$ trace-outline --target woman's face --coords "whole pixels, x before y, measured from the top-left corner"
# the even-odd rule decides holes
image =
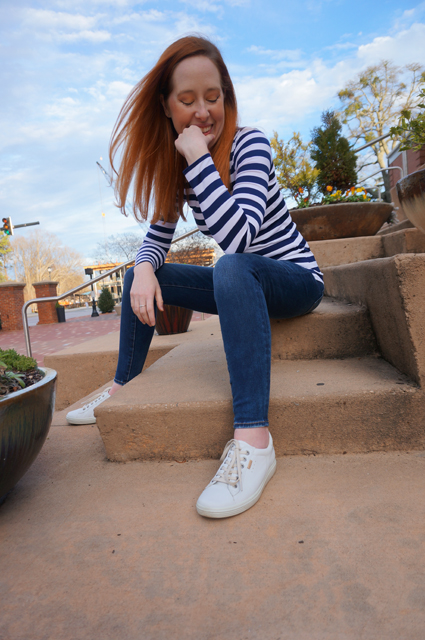
[[[219,71],[213,62],[205,56],[198,56],[185,59],[178,64],[173,73],[171,83],[171,91],[166,101],[161,99],[166,116],[170,118],[178,135],[185,129],[193,125],[199,127],[205,136],[214,133],[215,137],[211,144],[215,144],[222,133],[225,119],[224,106],[224,98]]]

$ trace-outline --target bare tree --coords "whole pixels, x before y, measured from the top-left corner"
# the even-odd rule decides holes
[[[11,259],[14,271],[15,279],[26,283],[27,287],[24,291],[25,299],[27,300],[35,297],[35,291],[31,283],[47,280],[58,281],[58,293],[62,293],[84,282],[83,258],[79,253],[70,248],[63,245],[57,236],[49,232],[41,232],[37,230],[25,237],[14,238],[11,243],[12,250]]]
[[[120,234],[112,235],[107,238],[106,243],[101,242],[97,243],[97,247],[95,253],[95,259],[100,263],[120,262],[127,261],[134,258],[143,241],[144,235],[132,232],[127,232]]]
[[[417,63],[409,64],[404,67],[398,67],[388,60],[383,60],[378,64],[369,67],[348,83],[338,94],[342,104],[342,109],[338,115],[349,131],[349,137],[354,140],[356,145],[360,140],[367,143],[390,132],[390,127],[397,124],[402,110],[415,110],[420,101],[419,93],[425,82],[425,68]],[[370,162],[366,161],[358,166],[359,170],[367,166],[378,163],[381,169],[386,169],[388,157],[399,140],[387,138],[371,146],[374,155],[369,154]],[[386,191],[389,191],[389,181],[388,172],[383,171],[383,177]]]

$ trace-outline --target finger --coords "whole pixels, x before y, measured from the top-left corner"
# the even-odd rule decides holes
[[[163,312],[164,311],[164,307],[161,289],[159,285],[160,284],[158,284],[155,290],[155,297],[158,309]]]
[[[152,327],[153,325],[154,327],[156,322],[155,317],[154,304],[153,300],[152,300],[147,303],[146,312],[147,324]]]
[[[208,147],[214,142],[215,138],[215,134],[207,134],[209,135],[205,136],[205,139]]]

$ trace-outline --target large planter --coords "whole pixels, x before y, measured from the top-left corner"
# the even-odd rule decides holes
[[[52,369],[42,368],[45,373],[44,378],[32,386],[13,393],[0,400],[0,505],[4,500],[7,494],[27,471],[39,453],[46,439],[50,427],[54,409],[57,372]]]
[[[409,175],[397,182],[396,186],[399,200],[405,214],[412,224],[425,234],[425,169],[422,169]]]
[[[159,335],[169,335],[187,332],[192,317],[193,311],[191,310],[176,306],[170,305],[164,305],[164,312],[157,310],[156,323],[156,330]]]
[[[345,203],[315,206],[304,209],[290,210],[291,216],[296,225],[298,230],[308,242],[313,241],[365,236],[372,236],[376,234],[384,223],[390,218],[393,210],[393,204],[375,202],[361,202],[357,203]]]

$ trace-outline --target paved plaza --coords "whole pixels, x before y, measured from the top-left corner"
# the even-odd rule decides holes
[[[425,453],[419,450],[330,455],[300,455],[279,457],[277,471],[257,505],[239,516],[222,520],[200,518],[195,509],[195,501],[216,470],[218,461],[174,459],[124,463],[108,461],[97,426],[68,426],[65,413],[81,404],[81,400],[54,415],[49,435],[39,456],[0,508],[0,579],[1,593],[0,640],[249,640],[423,640],[425,623]],[[30,327],[34,353],[41,365],[45,355],[94,339],[116,341],[120,318],[113,314],[97,317],[70,315],[65,324]],[[0,346],[23,350],[23,332],[0,333]]]

